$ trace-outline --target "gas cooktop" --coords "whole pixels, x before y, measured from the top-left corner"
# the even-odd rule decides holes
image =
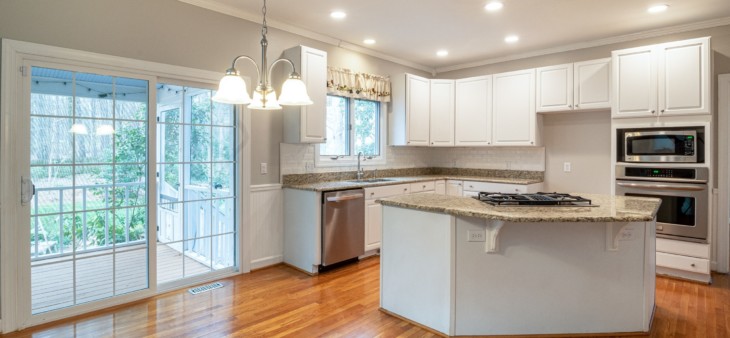
[[[584,207],[593,207],[598,206],[592,204],[590,199],[563,193],[548,193],[542,192],[526,194],[492,193],[494,192],[481,192],[475,198],[486,203],[497,206],[561,206]]]

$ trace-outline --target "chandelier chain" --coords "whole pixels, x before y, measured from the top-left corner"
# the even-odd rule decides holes
[[[266,16],[267,11],[266,0],[264,0],[263,3],[262,12],[263,16],[262,31],[262,36],[264,36],[268,33],[268,29],[267,25]]]

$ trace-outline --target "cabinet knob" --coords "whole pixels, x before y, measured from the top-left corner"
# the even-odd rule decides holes
[[[371,192],[370,195],[373,196],[374,194],[374,192]]]
[[[530,144],[534,144],[533,140],[532,142],[531,140]]]
[[[655,110],[652,110],[651,113],[654,114],[655,114]]]
[[[571,108],[574,106],[570,105],[567,107]]]
[[[574,106],[577,108],[580,106],[577,104]]]
[[[691,267],[695,267],[695,264],[693,263],[692,262]]]
[[[323,138],[324,141],[327,141],[327,138]]]
[[[492,142],[487,142],[488,145],[492,144],[490,143]]]
[[[664,110],[663,108],[661,111],[662,113],[666,111]]]
[[[426,188],[426,185],[421,186],[424,188]]]

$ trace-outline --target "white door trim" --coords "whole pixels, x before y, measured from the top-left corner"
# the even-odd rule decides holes
[[[716,259],[717,263],[716,270],[722,273],[727,273],[730,269],[730,211],[727,209],[730,204],[730,139],[727,134],[730,130],[730,74],[723,74],[718,76],[718,94],[719,102],[717,111],[718,117],[718,188],[719,192],[718,197],[716,218],[717,234],[716,245],[717,251],[717,255]]]

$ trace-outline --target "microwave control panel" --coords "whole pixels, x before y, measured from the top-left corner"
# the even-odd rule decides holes
[[[649,168],[627,167],[625,170],[625,176],[630,177],[646,177],[669,178],[696,179],[696,169],[680,168]]]

